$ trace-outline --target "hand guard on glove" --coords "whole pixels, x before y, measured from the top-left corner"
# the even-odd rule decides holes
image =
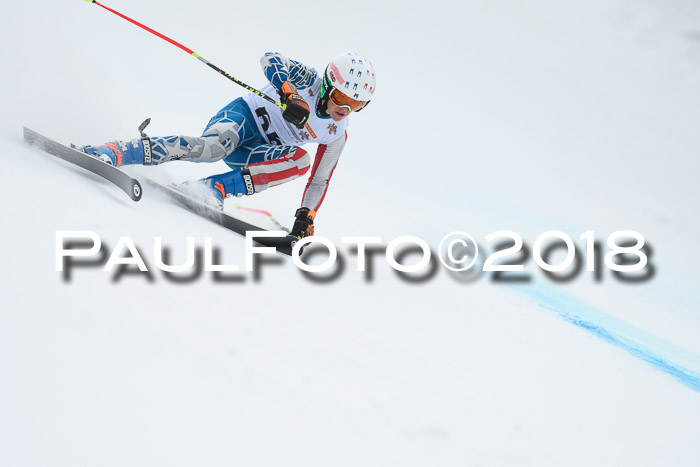
[[[297,87],[288,81],[285,81],[280,88],[279,93],[282,104],[286,104],[286,108],[283,111],[283,118],[294,125],[299,129],[303,129],[305,124],[308,120],[310,115],[310,109],[308,104],[298,93]]]
[[[302,238],[314,235],[314,226],[313,222],[316,212],[308,208],[302,207],[297,210],[295,214],[296,219],[290,234],[295,237],[302,239]]]

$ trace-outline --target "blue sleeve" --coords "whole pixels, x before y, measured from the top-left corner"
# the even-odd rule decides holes
[[[273,86],[279,90],[285,81],[289,81],[296,86],[299,90],[308,88],[312,85],[317,76],[316,71],[296,61],[287,58],[281,54],[276,52],[267,52],[261,59],[261,64],[266,77]]]

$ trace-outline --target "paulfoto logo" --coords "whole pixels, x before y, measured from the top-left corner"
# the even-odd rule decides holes
[[[530,248],[515,231],[501,230],[484,236],[485,243],[479,243],[471,234],[459,231],[451,232],[443,236],[435,252],[426,240],[416,236],[400,236],[384,244],[381,237],[340,237],[343,250],[323,235],[302,238],[293,245],[290,260],[307,277],[326,275],[336,281],[344,273],[347,256],[355,256],[355,272],[369,275],[378,261],[383,261],[398,274],[416,283],[433,279],[441,265],[448,274],[477,276],[491,272],[493,282],[528,282],[535,271],[526,269],[532,259],[536,270],[555,282],[567,282],[589,272],[597,282],[602,280],[605,269],[622,282],[644,282],[654,277],[655,269],[650,259],[653,250],[640,232],[625,230],[613,232],[603,240],[590,230],[578,235],[578,245],[566,232],[551,230],[538,236]],[[137,246],[131,237],[122,236],[111,251],[95,231],[55,231],[55,269],[64,274],[64,281],[70,281],[72,268],[99,267],[104,273],[130,267],[148,275],[154,268],[167,276],[198,273],[190,277],[199,278],[202,273],[255,273],[260,260],[276,256],[276,247],[261,245],[273,239],[287,237],[286,231],[246,231],[244,264],[219,264],[220,249],[214,246],[211,237],[203,237],[203,246],[196,247],[196,237],[186,236],[186,260],[180,264],[168,264],[169,248],[163,244],[162,237],[154,237],[152,243],[154,267],[149,267],[144,259],[144,249]],[[327,258],[320,264],[309,264],[312,257],[320,254]]]

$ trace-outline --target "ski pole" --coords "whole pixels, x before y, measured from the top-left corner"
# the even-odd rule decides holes
[[[241,206],[238,202],[234,204],[234,209],[239,210],[251,212],[263,215],[267,217],[278,229],[286,231],[289,234],[290,230],[277,221],[277,220],[269,211]]]
[[[137,21],[134,20],[94,0],[86,0],[84,2],[93,3],[122,18],[147,31],[176,46],[202,62],[222,75],[251,92],[252,92],[285,110],[287,105],[281,103],[268,95],[248,85],[226,72],[185,46]]]

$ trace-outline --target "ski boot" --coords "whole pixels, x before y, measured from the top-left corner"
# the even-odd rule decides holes
[[[89,155],[99,159],[116,167],[135,164],[144,165],[152,165],[151,141],[144,131],[150,122],[150,118],[148,118],[137,128],[142,136],[128,142],[120,141],[116,141],[108,142],[98,146],[93,146],[89,145],[81,147],[72,146]]]
[[[255,191],[250,172],[247,168],[234,168],[233,170],[220,174],[208,177],[200,180],[183,182],[178,188],[182,191],[197,198],[203,199],[207,202],[213,200],[213,204],[220,208],[223,208],[224,199],[229,196],[235,196],[252,195]]]
[[[129,142],[119,141],[106,142],[102,145],[96,146],[87,145],[79,149],[83,152],[99,159],[116,167],[124,165],[143,164],[143,142],[139,139],[135,139]]]

